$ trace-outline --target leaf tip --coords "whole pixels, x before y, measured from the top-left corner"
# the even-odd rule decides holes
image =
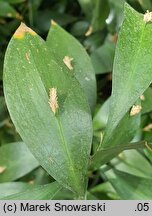
[[[16,31],[13,36],[13,38],[18,39],[23,39],[25,34],[25,33],[29,33],[30,35],[35,36],[36,34],[33,30],[28,27],[23,23],[22,22]]]
[[[52,18],[51,22],[51,26],[57,26],[57,24]]]

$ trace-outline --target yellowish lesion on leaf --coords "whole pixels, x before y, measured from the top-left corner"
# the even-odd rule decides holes
[[[51,20],[51,25],[53,26],[57,26],[57,23],[53,20]]]
[[[49,91],[49,104],[51,109],[54,114],[56,114],[57,111],[59,107],[58,104],[57,89],[58,88],[50,88]]]
[[[139,105],[133,105],[130,111],[130,116],[135,116],[136,115],[141,111],[142,107]]]
[[[35,36],[36,34],[36,32],[35,32],[24,24],[25,23],[21,23],[21,24],[14,34],[13,37],[13,38],[18,39],[23,39],[25,35],[25,33],[29,33],[30,35]]]
[[[148,12],[150,11],[148,9],[144,15],[144,21],[145,23],[152,22],[152,12]]]
[[[31,63],[29,57],[28,53],[25,53],[26,60],[30,63],[29,64]]]
[[[4,166],[0,166],[0,174],[2,174],[6,169],[6,167]]]
[[[71,62],[73,61],[73,58],[69,57],[70,56],[65,56],[63,60],[64,64],[67,66],[69,70],[73,70],[73,67]]]

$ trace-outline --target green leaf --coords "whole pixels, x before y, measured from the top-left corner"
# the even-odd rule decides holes
[[[108,18],[106,20],[107,25],[108,29],[112,34],[119,31],[120,28],[122,24],[124,15],[123,11],[125,0],[118,0],[120,1],[113,0],[109,0],[110,10],[110,12]]]
[[[108,1],[102,0],[95,0],[94,9],[91,23],[92,29],[93,27],[93,32],[98,31],[103,29],[106,23],[106,21],[105,23],[107,16],[108,18],[109,10],[109,6]]]
[[[108,162],[109,161],[122,151],[126,149],[131,147],[132,143],[130,143],[135,136],[136,133],[139,128],[140,124],[140,117],[141,117],[140,113],[139,113],[134,116],[130,116],[130,113],[127,112],[124,117],[123,117],[115,128],[111,132],[111,134],[109,133],[108,141],[106,148],[104,146],[104,137],[106,135],[108,136],[106,133],[107,132],[107,128],[106,128],[104,136],[103,136],[103,140],[101,140],[97,150],[93,155],[91,159],[92,166],[96,167],[96,168],[103,164]],[[142,144],[142,141],[141,143],[136,142],[138,143],[133,144],[132,148],[136,148],[135,149],[139,147],[138,145]],[[134,105],[138,105],[140,104],[139,102],[141,101],[139,101]],[[111,97],[110,100],[111,102]]]
[[[33,188],[34,186],[31,184],[20,182],[9,182],[7,183],[1,183],[0,186],[0,199],[4,199],[2,198],[12,195],[16,193],[19,193],[25,191],[25,190]]]
[[[152,4],[151,0],[143,0],[145,1],[140,0],[136,0],[141,6],[144,11],[149,10],[151,11],[152,9]]]
[[[89,12],[92,12],[92,8],[94,7],[94,4],[92,0],[78,0],[79,3],[83,11],[89,19],[90,18],[92,17],[92,13]]]
[[[102,46],[97,49],[91,54],[91,58],[95,71],[96,74],[100,74],[110,72],[112,72],[113,64],[115,49],[115,44],[113,42],[107,41]]]
[[[53,182],[53,183],[45,185],[43,185],[33,186],[35,187],[31,189],[31,188],[26,190],[19,193],[13,194],[9,196],[3,197],[3,200],[52,200],[53,198],[62,188],[57,182]]]
[[[109,182],[106,182],[99,184],[94,187],[90,189],[90,192],[97,197],[98,197],[98,199],[102,200],[106,199],[104,200],[111,199],[119,199],[118,194],[117,196],[116,192],[112,186]]]
[[[85,50],[79,42],[71,35],[54,22],[52,22],[52,25],[49,32],[47,39],[47,45],[51,51],[53,55],[54,59],[56,59],[61,67],[65,68],[66,66],[63,61],[66,55],[67,56],[73,59],[71,63],[73,67],[73,70],[69,71],[74,75],[81,85],[82,89],[83,89],[88,100],[91,108],[93,111],[96,101],[96,83],[94,70],[90,59]]]
[[[108,174],[108,171],[106,175],[107,176],[110,182],[120,197],[121,199],[128,200],[150,200],[152,196],[152,192],[150,189],[152,186],[152,179],[145,178],[139,177],[132,175],[116,170],[115,169],[113,173],[111,170]]]
[[[35,19],[35,23],[38,29],[40,29],[42,31],[46,32],[48,31],[50,27],[50,23],[51,19],[56,20],[60,25],[64,26],[69,24],[77,20],[77,18],[73,16],[72,16],[69,14],[64,13],[60,13],[54,10],[46,10],[44,11],[37,11],[37,15]]]
[[[6,182],[15,180],[25,175],[34,169],[39,165],[37,161],[28,149],[26,145],[22,142],[19,142],[15,143],[11,143],[0,147],[0,168],[4,168],[4,170],[1,174],[0,172],[0,182]]]
[[[143,15],[138,13],[127,4],[125,4],[125,17],[123,25],[119,34],[114,63],[113,73],[113,77],[112,92],[110,109],[109,114],[109,118],[107,127],[103,142],[102,147],[105,148],[116,145],[116,143],[112,142],[111,143],[111,139],[113,132],[123,118],[127,112],[131,107],[149,86],[152,80],[152,73],[151,75],[152,67],[152,55],[150,54],[152,51],[152,39],[151,35],[152,33],[152,24],[146,24],[143,19]],[[129,116],[130,119],[135,117]]]
[[[93,32],[97,31],[102,30],[106,23],[105,21],[108,16],[109,12],[109,5],[108,1],[102,0],[93,0],[95,1],[87,0],[78,0],[79,3],[83,11],[86,15],[87,18],[90,22],[91,27],[93,28]]]
[[[4,97],[1,97],[0,95],[0,124],[1,126],[1,122],[6,118],[6,107]]]
[[[126,172],[127,173],[137,176],[142,177],[148,178],[152,177],[151,169],[152,169],[151,165],[147,159],[146,157],[136,150],[132,150],[130,151],[125,151],[121,154],[119,156],[117,159],[113,159],[111,162],[111,163],[117,170]]]
[[[144,97],[142,101],[141,100],[142,110],[142,114],[144,114],[148,113],[152,111],[152,99],[151,101],[152,93],[152,88],[149,87],[144,93]]]
[[[97,113],[95,115],[93,119],[93,126],[94,130],[102,129],[105,128],[108,120],[109,109],[110,99],[109,97],[99,109]]]
[[[133,149],[144,148],[145,142],[146,141],[139,141],[141,142],[130,143],[121,145],[117,145],[117,146],[105,149],[99,149],[98,147],[98,149],[95,154],[94,154],[90,160],[90,168],[91,170],[95,170],[99,168],[102,164],[103,165],[111,160],[123,151],[126,150]]]
[[[16,4],[25,2],[27,0],[5,0],[9,3],[12,4]]]
[[[45,42],[34,32],[23,24],[22,23],[11,40],[7,49],[4,66],[4,89],[7,105],[12,119],[20,135],[38,161],[47,172],[60,183],[74,192],[81,197],[85,193],[87,182],[86,175],[88,164],[88,159],[90,154],[92,138],[92,124],[90,110],[87,101],[79,84],[66,67],[61,68],[47,48]],[[55,114],[49,105],[49,89],[51,89],[56,87],[57,100],[59,108]]]
[[[76,21],[78,22],[74,23],[70,29],[70,33],[73,35],[78,37],[79,36],[84,36],[87,31],[89,27],[89,23],[86,21]]]
[[[5,17],[14,18],[21,19],[21,17],[18,13],[8,2],[4,1],[0,1],[0,6],[1,10],[0,11],[0,15],[1,17]]]

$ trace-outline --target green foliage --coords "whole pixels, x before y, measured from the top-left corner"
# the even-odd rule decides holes
[[[129,5],[123,0],[119,1],[111,0],[101,1],[80,0],[76,1],[67,0],[57,1],[32,0],[27,1],[21,0],[9,0],[0,2],[0,24],[0,44],[2,48],[0,52],[0,192],[0,199],[79,199],[151,199],[152,193],[149,189],[151,185],[152,156],[151,152],[152,136],[152,108],[151,97],[152,93],[151,84],[152,59],[151,55],[152,49],[152,23],[144,21],[143,12],[152,8],[151,1],[128,0]],[[21,19],[24,23],[19,26]]]

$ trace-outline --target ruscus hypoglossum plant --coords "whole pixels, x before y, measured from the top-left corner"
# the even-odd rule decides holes
[[[5,57],[3,78],[5,99],[12,120],[18,133],[24,142],[13,143],[12,148],[16,149],[20,148],[28,155],[29,161],[20,159],[23,164],[23,174],[17,177],[24,176],[24,164],[31,162],[32,166],[31,170],[41,165],[50,176],[53,180],[49,184],[37,185],[7,196],[1,197],[4,199],[53,199],[64,190],[69,191],[70,195],[70,199],[89,199],[91,191],[88,188],[88,179],[95,174],[103,176],[113,187],[113,189],[109,189],[116,198],[129,199],[151,199],[152,193],[148,188],[152,185],[149,162],[140,154],[134,149],[149,149],[147,154],[150,154],[150,141],[136,136],[141,124],[141,116],[145,112],[146,102],[146,95],[149,90],[152,79],[152,15],[149,11],[144,15],[137,12],[126,3],[124,11],[124,20],[118,38],[114,61],[112,79],[112,93],[110,97],[98,111],[94,114],[96,102],[96,81],[94,69],[89,56],[84,48],[75,38],[52,20],[50,29],[46,40],[44,40],[34,31],[23,23],[19,27],[10,40]],[[113,169],[117,155],[120,160],[123,154],[129,158],[128,163],[134,164],[133,160],[134,156],[127,156],[128,152],[133,152],[136,158],[144,163],[143,173],[138,170],[138,166],[127,171],[126,164],[121,163],[122,169],[116,167]],[[104,129],[100,135],[100,140],[97,145],[94,145],[93,136],[99,115],[107,109],[109,109],[108,116]],[[3,176],[7,175],[7,165],[3,164],[1,165]],[[136,193],[130,194],[136,184],[139,184]],[[15,179],[14,174],[11,173],[11,182]],[[108,188],[112,187],[107,185]]]

